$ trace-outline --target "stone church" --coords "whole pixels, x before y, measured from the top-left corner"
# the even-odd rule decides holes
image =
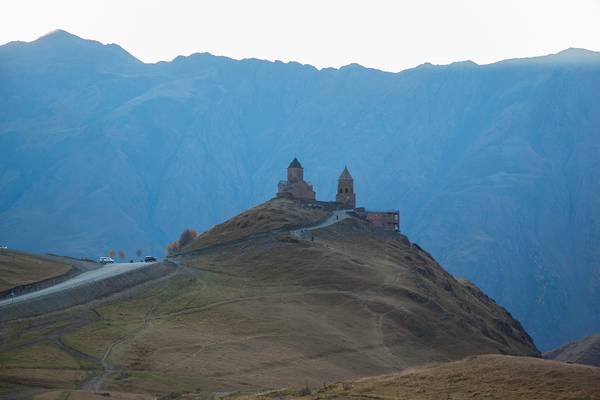
[[[399,231],[399,210],[385,211],[368,211],[363,208],[356,208],[356,197],[354,189],[354,180],[346,166],[338,178],[335,202],[328,202],[316,201],[316,195],[312,184],[304,180],[304,170],[297,158],[294,158],[287,168],[287,180],[279,182],[278,186],[277,197],[283,197],[313,202],[321,206],[325,206],[330,209],[337,209],[354,210],[358,216],[370,222],[373,226],[384,230],[395,231]]]
[[[304,181],[304,170],[297,158],[294,158],[287,168],[287,181],[279,181],[277,196],[282,197],[313,201],[316,200],[316,195],[310,182]],[[338,185],[336,197],[336,203],[345,208],[350,209],[355,208],[356,204],[354,189],[353,179],[346,166],[338,179]]]
[[[304,181],[303,168],[297,158],[294,158],[288,167],[287,172],[287,181],[279,181],[277,196],[282,197],[293,198],[305,200],[315,200],[315,193],[312,184],[309,182]]]

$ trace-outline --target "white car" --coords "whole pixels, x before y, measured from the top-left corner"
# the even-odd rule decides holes
[[[110,264],[114,263],[114,259],[113,259],[110,257],[100,257],[99,259],[99,263],[104,265],[106,264]]]

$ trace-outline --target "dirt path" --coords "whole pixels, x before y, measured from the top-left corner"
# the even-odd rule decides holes
[[[297,238],[302,238],[303,234],[307,232],[315,230],[324,228],[342,221],[343,220],[352,217],[348,213],[349,210],[335,210],[329,218],[317,225],[309,227],[303,228],[298,229],[290,231],[291,235]]]
[[[121,337],[109,343],[102,357],[99,361],[102,367],[102,371],[82,383],[81,389],[92,391],[100,391],[105,381],[112,375],[123,371],[109,362],[108,360],[114,348],[118,345],[134,337],[149,326],[152,320],[152,315],[158,306],[159,305],[155,305],[145,314],[142,326],[138,329],[136,329]]]
[[[243,297],[223,300],[198,306],[187,307],[176,311],[162,314],[155,319],[165,318],[169,318],[184,315],[198,313],[227,305],[242,302],[266,300],[272,298],[277,298],[299,296],[304,296],[310,294],[340,294],[349,296],[353,296],[353,293],[349,291],[329,290],[309,290],[311,291],[291,292],[283,294],[279,293],[270,295]]]

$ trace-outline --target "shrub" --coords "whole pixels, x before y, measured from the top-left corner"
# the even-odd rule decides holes
[[[166,246],[166,253],[170,255],[176,253],[179,249],[178,241],[174,241]]]

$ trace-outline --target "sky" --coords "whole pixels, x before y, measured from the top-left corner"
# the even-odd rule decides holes
[[[270,60],[295,61],[320,67],[338,67],[352,63],[389,71],[398,71],[424,63],[445,64],[457,61],[469,60],[484,64],[506,59],[551,54],[570,47],[581,47],[600,52],[600,0],[449,0],[392,1],[312,0],[290,1],[284,0],[220,1],[180,0],[159,1],[155,0],[77,0],[15,0],[0,2],[0,44],[16,40],[31,41],[55,29],[63,29],[84,38],[118,44],[144,62],[168,61],[180,55],[204,52],[240,59],[251,57]]]

